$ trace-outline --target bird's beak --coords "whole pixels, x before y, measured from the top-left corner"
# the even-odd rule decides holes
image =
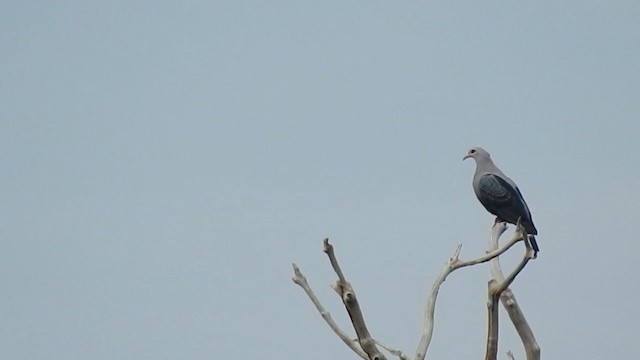
[[[467,155],[464,156],[462,160],[464,161],[465,160],[468,158],[472,157],[471,156],[467,154]]]

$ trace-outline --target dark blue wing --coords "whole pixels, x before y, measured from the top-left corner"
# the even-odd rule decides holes
[[[485,174],[479,178],[478,185],[478,197],[485,207],[489,206],[493,209],[498,209],[513,203],[513,191],[511,191],[511,186],[498,176],[490,174]]]
[[[477,195],[479,200],[488,211],[505,221],[515,224],[520,217],[527,232],[531,234],[538,233],[533,224],[529,210],[518,188],[514,187],[501,177],[493,174],[484,174],[478,180],[478,184]]]

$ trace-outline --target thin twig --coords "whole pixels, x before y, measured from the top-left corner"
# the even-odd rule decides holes
[[[346,334],[337,324],[333,319],[331,315],[324,307],[311,288],[306,278],[299,269],[296,264],[293,264],[294,275],[292,278],[293,282],[301,287],[305,292],[325,321],[337,336],[350,348],[359,356],[364,360],[368,360],[367,354],[362,350],[357,342],[352,341],[351,337]]]
[[[323,242],[323,250],[328,256],[333,269],[337,275],[340,282],[346,282],[345,276],[344,275],[336,258],[333,246],[329,243],[329,239],[325,238]]]
[[[391,354],[398,357],[399,359],[400,360],[409,360],[409,358],[405,353],[398,349],[393,348],[384,344],[377,340],[375,340],[377,345],[384,349]]]

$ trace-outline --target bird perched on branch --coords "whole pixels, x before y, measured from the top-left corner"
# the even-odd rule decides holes
[[[474,147],[469,150],[463,159],[472,158],[476,161],[476,169],[472,183],[475,194],[482,205],[491,213],[497,217],[495,222],[507,222],[513,224],[517,224],[519,217],[523,227],[527,233],[531,246],[536,254],[539,250],[537,243],[534,236],[537,232],[528,207],[521,193],[516,184],[499,169],[492,161],[488,152],[479,147]]]

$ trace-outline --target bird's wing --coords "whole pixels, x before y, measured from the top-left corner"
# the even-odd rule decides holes
[[[529,209],[518,187],[516,185],[515,189],[521,203],[523,207],[525,212],[528,219],[531,220],[531,214]]]
[[[506,180],[499,176],[494,174],[484,174],[479,178],[477,183],[478,189],[477,194],[480,201],[485,207],[489,211],[504,220],[515,223],[519,217],[528,218],[529,216],[526,206],[518,189],[509,184]]]

